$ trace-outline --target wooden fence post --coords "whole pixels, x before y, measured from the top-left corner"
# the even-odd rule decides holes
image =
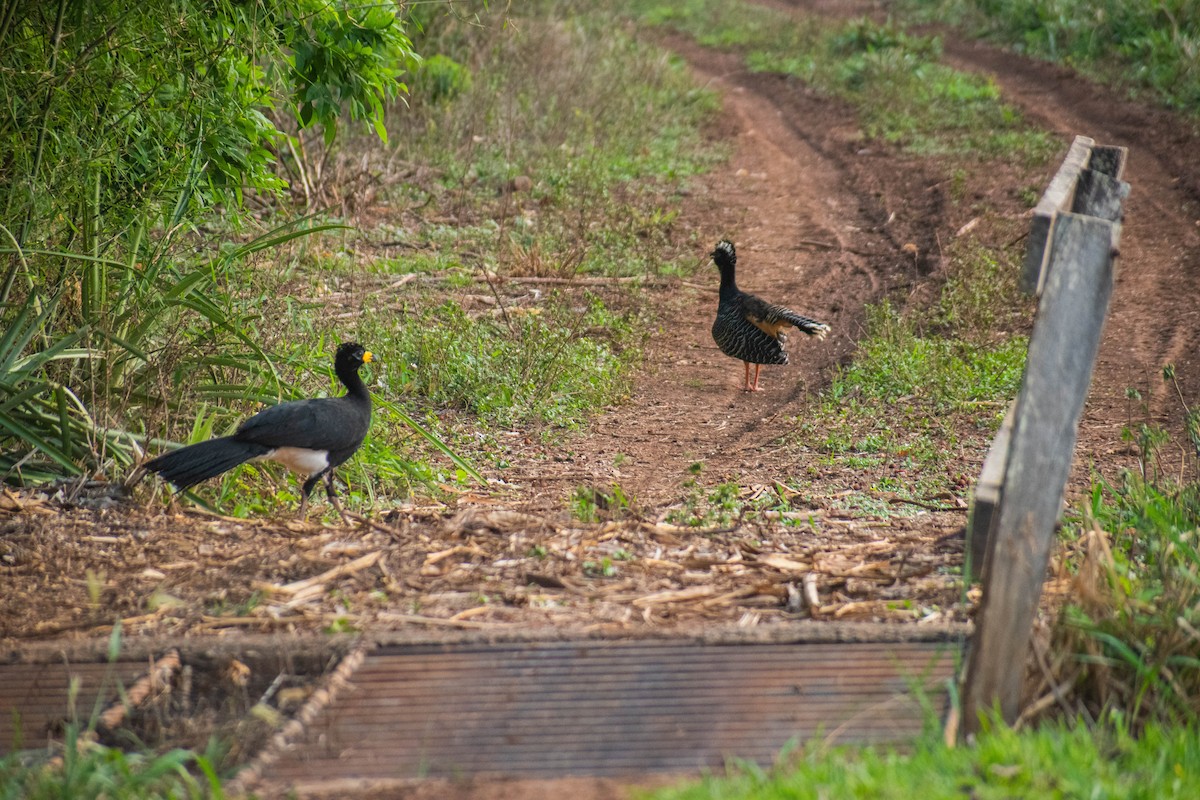
[[[1112,291],[1113,259],[1119,239],[1121,204],[1130,187],[1120,179],[1125,153],[1123,148],[1095,148],[1092,140],[1078,136],[1061,169],[1052,181],[1035,217],[1023,279],[1026,286],[1039,291],[1041,298],[1029,348],[1021,390],[990,450],[976,496],[968,549],[973,561],[982,555],[983,593],[971,646],[963,695],[965,732],[978,731],[981,715],[998,706],[1004,719],[1011,724],[1019,712],[1029,641],[1073,456],[1076,435]],[[1094,154],[1098,154],[1096,168],[1088,168]]]

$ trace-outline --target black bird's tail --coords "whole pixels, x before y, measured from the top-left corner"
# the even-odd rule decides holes
[[[209,478],[219,475],[246,461],[271,452],[271,448],[258,444],[238,441],[231,437],[221,437],[187,446],[161,455],[143,464],[142,468],[156,473],[182,491]]]

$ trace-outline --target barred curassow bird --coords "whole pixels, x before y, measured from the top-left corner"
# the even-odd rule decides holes
[[[721,240],[710,255],[719,270],[721,278],[718,308],[712,331],[715,342],[725,354],[743,361],[745,365],[744,391],[760,391],[758,385],[759,371],[762,364],[788,364],[788,356],[781,345],[786,339],[784,328],[794,327],[806,334],[823,339],[830,330],[829,326],[798,314],[784,307],[770,304],[755,296],[739,290],[735,280],[736,252],[733,243],[727,240]],[[750,377],[750,363],[755,365],[753,383]]]
[[[371,403],[369,391],[357,372],[362,365],[378,359],[356,342],[339,345],[335,358],[335,373],[347,390],[344,396],[293,401],[266,408],[243,422],[234,434],[190,445],[159,456],[143,464],[141,469],[156,473],[182,491],[200,482],[223,473],[247,461],[274,460],[309,478],[303,483],[299,517],[305,518],[310,493],[319,480],[324,480],[329,499],[345,523],[350,524],[336,496],[333,483],[333,469],[348,459],[361,446],[370,425]]]

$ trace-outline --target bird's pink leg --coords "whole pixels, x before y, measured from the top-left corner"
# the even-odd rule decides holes
[[[753,383],[749,390],[754,392],[763,391],[758,387],[759,373],[761,368],[761,364],[756,364],[755,367]]]
[[[749,392],[752,391],[750,376],[750,362],[744,362],[744,380],[743,391]]]

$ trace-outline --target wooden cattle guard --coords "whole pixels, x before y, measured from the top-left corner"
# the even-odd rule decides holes
[[[1113,259],[1120,236],[1120,206],[1130,187],[1119,178],[1124,161],[1124,148],[1094,148],[1090,139],[1078,137],[1037,211],[1049,213],[1043,252],[1031,252],[1025,264],[1041,266],[1037,274],[1026,272],[1026,285],[1040,287],[1041,299],[1030,343],[1021,391],[987,460],[971,535],[971,551],[978,552],[986,541],[983,569],[983,599],[977,616],[964,691],[964,726],[968,733],[978,729],[981,715],[998,706],[1004,719],[1011,724],[1019,713],[1026,656],[1073,455],[1078,427],[1113,287]],[[1031,251],[1041,246],[1031,237]],[[987,499],[981,514],[980,500]]]

